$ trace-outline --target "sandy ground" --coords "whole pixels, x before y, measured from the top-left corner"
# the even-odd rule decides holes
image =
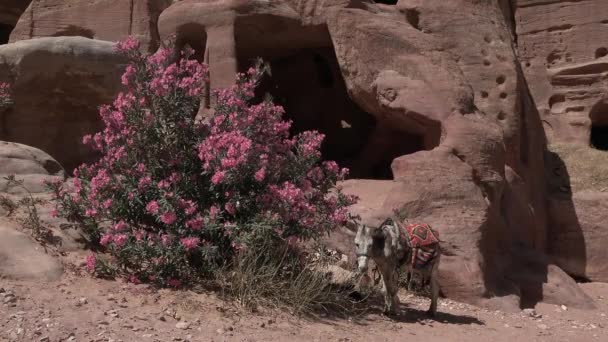
[[[581,284],[583,288],[598,304],[598,310],[583,311],[556,305],[539,304],[533,312],[509,313],[487,310],[441,298],[438,316],[432,321],[423,315],[429,304],[428,299],[401,293],[401,313],[393,319],[382,316],[376,307],[357,317],[331,317],[299,318],[284,312],[268,311],[253,313],[221,300],[213,293],[195,293],[187,291],[153,290],[145,286],[96,279],[68,270],[60,281],[51,283],[0,280],[0,341],[269,341],[403,341],[414,338],[426,341],[608,341],[608,284],[600,283]]]

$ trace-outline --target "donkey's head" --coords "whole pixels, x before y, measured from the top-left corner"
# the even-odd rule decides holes
[[[390,243],[390,233],[388,229],[392,223],[392,219],[387,219],[379,227],[372,227],[359,223],[357,225],[357,233],[355,239],[355,251],[357,258],[359,271],[363,273],[367,271],[368,267],[369,258],[375,259],[385,257],[391,253],[386,249],[391,247],[386,243]]]

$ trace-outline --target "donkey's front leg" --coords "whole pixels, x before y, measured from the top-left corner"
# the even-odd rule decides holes
[[[385,302],[385,306],[384,313],[388,315],[394,315],[398,309],[399,301],[397,295],[398,286],[397,277],[398,274],[395,266],[390,263],[386,263],[384,264],[379,264],[378,267],[381,273],[383,282],[383,291]]]

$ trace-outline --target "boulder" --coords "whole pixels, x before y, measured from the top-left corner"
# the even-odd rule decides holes
[[[153,53],[158,47],[160,42],[156,26],[158,18],[162,10],[173,2],[169,0],[133,0],[129,1],[121,0],[88,0],[73,2],[67,2],[63,0],[34,0],[22,16],[10,36],[10,42],[40,37],[79,36],[94,39],[113,41],[121,40],[129,36],[133,36],[141,41],[143,50]]]
[[[16,180],[22,181],[25,188],[32,193],[40,193],[45,191],[44,187],[42,183],[46,179],[50,180],[54,179],[61,180],[65,180],[66,174],[61,165],[53,158],[41,150],[28,146],[16,143],[0,141],[0,192],[4,192],[14,194],[22,194],[27,191],[19,187],[9,186],[8,181],[3,178],[13,174]]]
[[[92,157],[92,151],[80,143],[82,136],[99,131],[101,127],[101,121],[98,116],[98,108],[101,104],[110,103],[120,87],[120,76],[125,65],[125,59],[113,51],[113,43],[79,37],[58,37],[33,39],[0,46],[0,82],[9,81],[12,86],[13,105],[2,113],[2,124],[0,128],[0,140],[17,142],[38,148],[54,156],[68,171]]]
[[[43,248],[36,242],[32,241],[29,237],[18,231],[18,226],[5,219],[0,218],[0,278],[5,278],[17,280],[52,281],[58,280],[64,272],[60,262],[45,252]]]

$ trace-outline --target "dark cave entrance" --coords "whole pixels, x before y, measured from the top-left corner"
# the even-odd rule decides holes
[[[608,151],[608,126],[600,126],[592,125],[591,130],[590,138],[590,142],[591,146],[599,150]]]
[[[604,151],[608,151],[608,100],[602,101],[593,106],[590,112],[590,117],[592,125],[590,131],[590,146],[596,149]]]
[[[317,130],[325,135],[322,151],[323,160],[335,160],[339,165],[350,169],[350,178],[371,179],[393,179],[391,164],[394,158],[425,149],[424,137],[384,125],[379,125],[375,117],[356,104],[349,96],[329,34],[324,26],[303,28],[297,23],[274,17],[273,19],[260,20],[244,19],[237,21],[235,32],[239,72],[243,72],[255,62],[256,58],[261,57],[271,67],[271,75],[265,77],[255,92],[259,102],[269,93],[275,102],[284,107],[287,117],[293,121],[291,133],[295,134],[307,130]]]
[[[374,0],[375,3],[377,3],[389,5],[396,5],[398,1],[399,0]]]
[[[0,23],[0,45],[5,44],[7,44],[9,41],[10,34],[14,28],[14,26],[6,24]]]
[[[178,51],[182,51],[185,47],[189,47],[194,50],[194,55],[190,57],[200,62],[205,61],[205,57],[207,41],[207,36],[205,28],[201,25],[195,24],[187,24],[180,27],[176,33],[175,44],[175,49]]]

